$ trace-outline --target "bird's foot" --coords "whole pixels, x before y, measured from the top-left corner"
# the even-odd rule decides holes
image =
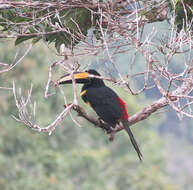
[[[106,123],[100,118],[98,118],[99,124],[98,126],[104,130],[102,131],[104,131],[108,134],[112,133],[113,129]]]

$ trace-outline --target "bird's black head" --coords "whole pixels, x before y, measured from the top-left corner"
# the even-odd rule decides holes
[[[90,69],[85,72],[88,72],[90,74],[97,75],[95,76],[100,76],[100,75],[97,71],[93,69]]]
[[[73,76],[70,74],[65,75],[60,78],[57,82],[58,85],[64,84],[68,84],[72,83],[72,77],[74,77],[74,78],[76,82],[76,83],[80,83],[84,84],[88,86],[94,85],[96,86],[105,85],[102,79],[96,77],[101,75],[96,71],[97,70],[91,69],[89,70],[88,70],[84,72],[75,72],[74,71]]]
[[[84,84],[86,85],[84,86],[88,86],[86,87],[91,86],[96,86],[94,87],[100,86],[104,86],[105,85],[103,80],[101,78],[97,78],[97,76],[101,76],[96,70],[92,69],[85,71],[89,73],[89,82]]]

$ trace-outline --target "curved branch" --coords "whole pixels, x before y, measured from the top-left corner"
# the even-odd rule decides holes
[[[143,108],[128,119],[130,126],[135,124],[138,122],[148,118],[148,117],[159,109],[163,108],[163,107],[168,105],[172,105],[171,103],[175,101],[178,101],[178,96],[187,96],[193,89],[193,79],[191,78],[186,78],[182,85],[174,91],[171,94],[161,98],[150,105]],[[78,106],[74,107],[73,108],[72,106],[73,110],[77,111],[78,115],[84,118],[93,124],[95,126],[104,129],[107,133],[112,132],[116,133],[117,132],[121,131],[123,128],[123,126],[119,126],[114,129],[113,129],[105,123],[101,123],[98,119],[93,118],[93,117],[88,115],[82,107]],[[110,132],[109,130],[110,128]]]

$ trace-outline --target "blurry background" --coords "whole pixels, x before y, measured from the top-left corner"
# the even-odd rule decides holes
[[[10,115],[17,115],[17,110],[14,103],[13,95],[11,90],[0,90],[0,190],[15,190],[24,189],[29,190],[42,189],[53,190],[73,190],[77,189],[84,190],[178,190],[182,189],[187,190],[193,190],[193,128],[191,119],[185,119],[180,122],[173,111],[166,112],[163,108],[162,112],[156,114],[132,127],[135,136],[140,146],[143,156],[143,162],[140,163],[127,135],[124,131],[117,134],[114,141],[110,143],[107,137],[101,129],[94,128],[91,124],[81,118],[77,118],[83,127],[79,129],[68,116],[52,135],[35,132],[13,119]],[[0,86],[12,87],[12,81],[15,80],[17,88],[21,87],[24,93],[30,88],[31,83],[33,83],[33,89],[32,98],[37,104],[37,121],[40,125],[44,126],[51,122],[55,117],[63,108],[63,97],[55,88],[56,94],[47,99],[44,98],[44,94],[45,86],[47,81],[49,65],[53,63],[57,58],[54,48],[48,47],[39,41],[32,49],[22,62],[9,72],[0,75]],[[138,96],[130,96],[120,88],[108,84],[126,101],[130,115],[140,110],[143,106],[148,105],[155,99],[159,98],[156,88]],[[16,52],[22,53],[28,45],[23,44],[16,48],[13,41],[0,40],[0,62],[12,63]],[[102,58],[94,56],[83,60],[85,64],[98,69],[98,71],[104,74],[101,69],[104,61]],[[120,70],[124,71],[125,62],[129,62],[128,55],[124,56],[119,55],[116,60],[120,63]],[[64,94],[70,99],[72,95],[72,90],[71,85],[64,86]],[[79,103],[92,114],[96,114],[85,104],[79,99]],[[136,82],[136,87],[141,85]],[[77,117],[76,112],[73,117]],[[81,85],[78,90],[80,92]]]

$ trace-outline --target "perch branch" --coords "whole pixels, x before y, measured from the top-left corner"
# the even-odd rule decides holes
[[[163,108],[163,107],[168,105],[169,103],[177,100],[178,96],[185,96],[187,95],[192,91],[193,87],[193,82],[192,78],[186,78],[185,82],[178,88],[169,95],[166,96],[168,97],[163,97],[156,101],[150,105],[143,108],[135,114],[128,119],[130,126],[136,124],[136,123],[145,119],[148,118],[148,117],[159,109]],[[74,106],[72,107],[78,114],[78,115],[84,118],[90,122],[95,126],[103,129],[107,131],[108,133],[107,128],[109,131],[109,127],[110,128],[110,132],[118,132],[122,130],[124,128],[121,126],[117,127],[114,129],[111,128],[105,123],[100,123],[100,121],[88,115],[82,107],[78,106]]]

